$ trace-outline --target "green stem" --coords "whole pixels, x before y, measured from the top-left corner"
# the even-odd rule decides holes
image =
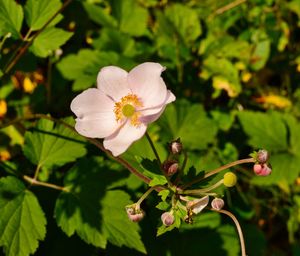
[[[231,212],[224,210],[217,210],[211,209],[214,211],[216,211],[224,214],[230,217],[234,222],[236,226],[238,233],[240,241],[241,249],[242,256],[246,256],[246,252],[245,243],[242,230],[240,225],[237,219]]]
[[[150,187],[141,197],[141,198],[137,201],[136,206],[139,210],[141,204],[148,196],[152,191],[156,189],[156,186],[152,186],[154,187]]]
[[[1,42],[0,43],[0,50],[2,50],[2,48],[6,40],[10,37],[11,37],[11,33],[10,32],[5,35],[4,36]]]
[[[39,165],[38,165],[35,171],[33,179],[36,180],[37,180],[41,166]]]
[[[25,176],[24,174],[23,179],[31,185],[36,186],[41,186],[51,188],[57,190],[63,191],[65,192],[69,192],[69,190],[67,188],[59,186],[54,184],[43,182],[37,181],[37,180],[26,175]]]
[[[146,134],[145,134],[148,141],[150,145],[153,152],[154,153],[160,167],[161,167],[162,164],[160,158],[153,142],[149,134],[148,133],[147,131]]]
[[[199,194],[201,195],[205,193],[209,192],[214,189],[222,185],[223,183],[223,179],[220,180],[216,183],[209,187],[201,189],[188,190],[184,190],[184,191],[180,193],[182,194],[189,195],[199,195]]]
[[[186,151],[183,151],[184,155],[184,158],[183,163],[181,168],[179,168],[179,171],[175,181],[174,182],[175,186],[176,185],[179,183],[184,172],[184,168],[185,169],[188,158]]]
[[[217,168],[213,170],[206,173],[205,174],[205,175],[194,180],[188,183],[182,187],[183,189],[201,181],[205,179],[222,171],[234,166],[241,164],[250,163],[254,163],[255,161],[255,159],[253,158],[246,158],[248,159],[243,159],[235,161]]]

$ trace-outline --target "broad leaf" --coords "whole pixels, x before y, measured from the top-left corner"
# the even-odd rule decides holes
[[[243,111],[238,114],[238,116],[244,131],[248,135],[249,139],[249,144],[256,148],[264,148],[270,151],[283,151],[288,148],[287,139],[287,131],[286,126],[282,119],[282,117],[279,113],[275,112],[264,113],[247,111]]]
[[[26,157],[33,163],[42,167],[46,167],[61,166],[66,163],[74,161],[77,158],[84,156],[86,152],[82,138],[73,131],[72,130],[61,125],[54,126],[54,122],[44,119],[39,121],[36,130],[32,131],[27,131],[25,134],[25,144],[23,150]]]
[[[77,55],[73,54],[68,55],[59,62],[57,66],[59,70],[65,78],[70,80],[74,80],[73,87],[74,90],[82,90],[92,86],[96,81],[97,75],[101,68],[105,66],[112,65],[116,65],[118,61],[118,55],[112,52],[101,52],[94,50],[84,49],[79,51]]]
[[[39,57],[43,57],[43,58],[48,56],[53,53],[52,52],[60,47],[68,41],[73,34],[72,32],[68,32],[63,30],[59,28],[51,27],[49,27],[44,30],[34,41],[32,45],[31,49],[35,55]]]
[[[22,26],[23,16],[24,16],[22,7],[14,1],[10,0],[0,0],[0,35],[4,35],[10,32],[14,38],[18,38],[21,37],[20,31]]]
[[[112,12],[113,16],[117,19],[120,31],[127,33],[134,36],[141,36],[147,34],[147,27],[148,13],[147,9],[142,7],[138,2],[139,1],[131,0],[122,1],[116,0],[111,1],[112,8]]]
[[[138,232],[138,226],[130,221],[127,216],[125,210],[125,206],[132,203],[126,193],[121,191],[111,191],[107,192],[107,187],[113,183],[117,179],[122,176],[114,170],[109,169],[103,159],[86,159],[79,161],[75,167],[68,173],[64,181],[65,186],[69,189],[69,193],[63,192],[58,198],[55,209],[55,216],[58,224],[69,237],[76,232],[83,240],[96,246],[104,248],[106,247],[107,240],[118,246],[124,245],[142,252],[146,252]]]
[[[38,246],[38,241],[45,239],[46,229],[46,219],[37,199],[33,193],[27,190],[23,183],[14,177],[8,175],[8,177],[0,179],[0,210],[1,214],[0,223],[0,246],[4,247],[5,256],[26,256],[35,252]]]
[[[27,0],[25,7],[25,15],[26,21],[28,25],[32,31],[38,30],[43,27],[46,22],[58,11],[61,6],[62,5],[60,0]]]
[[[207,116],[202,105],[198,104],[190,104],[185,101],[177,101],[175,104],[169,105],[160,120],[160,122],[169,141],[179,137],[183,143],[184,147],[192,149],[204,149],[207,145],[213,141],[217,132],[217,126],[215,122]]]

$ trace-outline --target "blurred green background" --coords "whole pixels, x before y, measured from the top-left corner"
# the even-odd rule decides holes
[[[238,217],[245,234],[248,255],[300,255],[299,229],[300,217],[300,43],[300,1],[268,0],[197,0],[172,1],[162,0],[134,0],[28,1],[0,0],[0,76],[0,126],[18,118],[37,113],[48,113],[57,118],[72,116],[69,106],[72,99],[83,90],[95,86],[97,73],[102,66],[115,65],[128,70],[144,61],[158,62],[167,67],[162,75],[168,87],[177,97],[176,102],[168,107],[160,120],[149,127],[149,132],[162,155],[166,155],[166,142],[180,137],[189,155],[188,170],[208,170],[241,158],[246,158],[254,149],[265,148],[271,153],[272,175],[265,177],[254,177],[250,166],[237,167],[239,180],[237,187],[224,192],[226,207]],[[147,215],[138,228],[134,226],[135,236],[121,240],[108,238],[107,245],[100,244],[91,237],[96,235],[89,230],[97,221],[91,222],[86,233],[82,229],[85,218],[79,218],[70,223],[66,220],[58,220],[58,213],[53,214],[55,203],[66,204],[64,196],[48,188],[29,188],[38,199],[47,218],[47,235],[34,255],[138,255],[146,250],[148,255],[239,255],[239,241],[232,222],[225,217],[208,211],[199,216],[195,224],[190,226],[184,224],[180,230],[174,230],[156,238],[156,230],[161,212],[155,208],[159,198],[153,194],[144,205]],[[86,198],[98,203],[104,191],[118,189],[127,201],[129,197],[134,201],[147,187],[89,144],[82,144],[82,138],[54,129],[51,123],[25,122],[8,126],[0,130],[0,178],[24,174],[33,175],[36,162],[31,153],[48,139],[44,134],[37,141],[38,129],[75,138],[79,145],[69,145],[68,152],[64,147],[62,155],[74,150],[74,156],[59,161],[50,153],[51,162],[41,168],[39,180],[61,184],[79,184],[78,188],[86,189]],[[133,145],[124,156],[131,161],[133,156],[154,159],[145,141],[141,140]],[[3,200],[0,199],[0,246],[8,246],[10,239],[4,236],[3,222],[7,222]],[[97,184],[89,185],[91,177],[80,177],[87,170],[107,183],[97,190]],[[5,255],[26,255],[35,251],[36,244],[18,254],[11,251]],[[102,218],[104,225],[108,219],[97,214],[86,218]],[[125,227],[120,224],[121,236],[126,232]],[[46,23],[63,7],[54,20]],[[21,249],[26,242],[20,238]],[[55,220],[64,231],[57,227]]]

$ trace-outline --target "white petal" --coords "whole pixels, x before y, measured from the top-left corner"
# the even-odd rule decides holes
[[[125,96],[131,92],[128,86],[128,82],[127,79],[128,75],[127,71],[115,66],[109,66],[102,68],[98,74],[97,79],[97,87],[103,92],[110,97],[116,101],[118,101],[124,96]]]
[[[125,152],[132,143],[137,140],[141,138],[144,134],[146,132],[147,126],[143,124],[137,127],[131,125],[129,121],[127,121],[122,128],[114,134],[109,137],[105,138],[103,144],[105,148],[111,151],[114,156],[117,156]]]
[[[114,106],[114,102],[102,92],[98,89],[92,88],[83,92],[73,99],[71,103],[71,109],[75,114],[77,116],[75,128],[79,134],[87,137],[98,138],[102,138],[110,135],[114,133],[119,126],[116,120],[115,115],[113,111]]]
[[[134,94],[138,95],[142,102],[145,108],[155,107],[162,104],[164,101],[167,93],[167,89],[165,84],[163,80],[160,75],[166,69],[158,63],[147,62],[139,65],[134,68],[129,72],[128,76],[128,80],[129,86]]]
[[[160,117],[164,110],[166,106],[166,104],[173,102],[176,98],[171,91],[168,90],[167,92],[167,96],[165,101],[163,104],[156,108],[152,108],[146,109],[141,111],[142,115],[142,117],[140,117],[140,121],[147,124],[155,121]]]
[[[209,200],[209,196],[205,196],[199,199],[196,199],[192,201],[189,201],[187,204],[187,208],[188,208],[192,209],[193,213],[197,214],[203,210],[208,204]]]

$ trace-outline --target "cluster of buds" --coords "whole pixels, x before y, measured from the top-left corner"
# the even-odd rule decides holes
[[[145,213],[141,208],[140,210],[140,206],[137,204],[131,204],[133,205],[129,205],[125,207],[127,214],[129,219],[134,222],[138,222],[142,220],[144,218],[145,214]]]
[[[253,157],[255,159],[255,163],[253,167],[253,170],[256,175],[261,176],[267,176],[271,174],[272,170],[269,164],[268,163],[269,158],[269,154],[266,150],[262,149],[257,152],[254,152]]]

